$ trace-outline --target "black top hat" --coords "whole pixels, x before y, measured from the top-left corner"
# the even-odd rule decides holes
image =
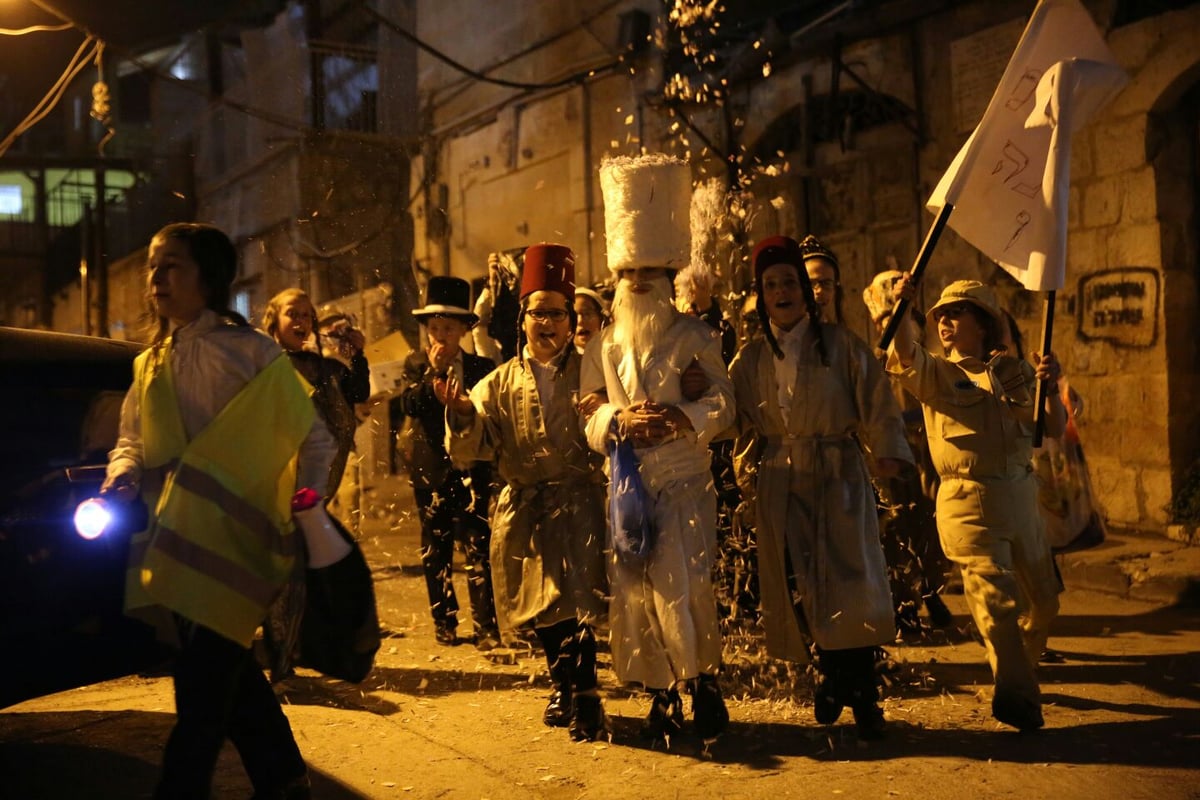
[[[445,316],[461,320],[472,327],[479,319],[470,308],[470,285],[465,279],[446,276],[434,276],[429,279],[426,291],[426,303],[424,307],[413,311],[413,316],[423,321],[425,317]]]

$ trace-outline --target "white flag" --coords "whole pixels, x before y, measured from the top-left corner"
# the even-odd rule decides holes
[[[940,181],[927,205],[934,212],[950,202],[955,208],[947,223],[962,237],[1017,278],[1028,289],[1038,291],[1060,289],[1064,282],[1070,134],[1117,93],[1127,80],[1090,17],[1077,0],[1040,0],[981,120]]]

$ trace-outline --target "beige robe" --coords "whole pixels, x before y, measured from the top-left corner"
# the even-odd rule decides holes
[[[603,550],[605,535],[605,481],[601,468],[602,459],[588,448],[575,406],[578,396],[580,357],[572,349],[562,372],[554,378],[555,389],[548,405],[542,404],[532,366],[516,358],[506,362],[474,386],[470,396],[477,412],[470,422],[447,409],[446,449],[455,465],[495,459],[504,484],[491,521],[492,535],[490,556],[497,615],[502,630],[510,630],[530,620],[540,627],[573,618],[595,623],[603,620],[607,607],[607,585]]]
[[[886,377],[867,344],[842,327],[827,324],[822,328],[830,366],[822,366],[812,340],[806,338],[797,368],[796,388],[786,423],[780,411],[772,350],[765,340],[752,341],[743,348],[730,366],[742,434],[757,437],[759,450],[756,489],[758,553],[762,609],[768,649],[772,656],[807,662],[809,639],[825,650],[878,645],[895,638],[894,610],[878,528],[875,500],[860,438],[874,457],[912,461],[900,414]],[[789,561],[794,580],[787,578]]]

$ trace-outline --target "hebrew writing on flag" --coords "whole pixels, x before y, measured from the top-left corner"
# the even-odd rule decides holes
[[[1086,9],[1076,0],[1041,0],[1035,9],[982,119],[934,190],[927,207],[935,211],[950,203],[954,209],[948,223],[959,235],[1005,269],[1030,290],[1044,291],[1061,289],[1065,278],[1066,223],[1069,182],[1070,136],[1121,89],[1127,80]]]

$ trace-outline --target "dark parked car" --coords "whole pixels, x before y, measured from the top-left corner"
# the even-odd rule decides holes
[[[77,504],[99,492],[108,450],[115,444],[121,401],[132,379],[132,362],[141,347],[134,344],[95,338],[0,327],[0,464],[0,708],[33,697],[136,672],[160,663],[165,655],[149,627],[122,615],[122,607],[130,523],[90,541],[76,534],[73,519]]]

